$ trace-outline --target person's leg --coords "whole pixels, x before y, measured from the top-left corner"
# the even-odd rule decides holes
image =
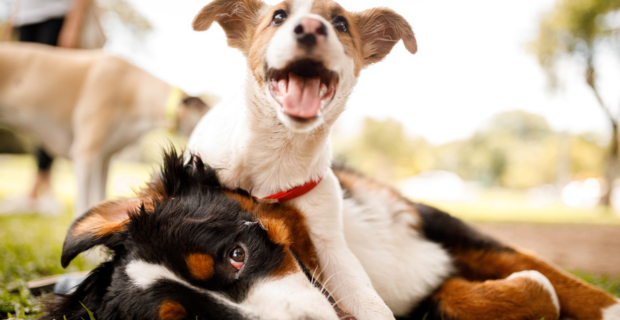
[[[34,184],[29,195],[32,200],[37,199],[39,195],[50,189],[51,189],[51,167],[53,162],[53,158],[49,155],[46,152],[43,148],[39,147],[37,150],[36,155],[38,169]]]

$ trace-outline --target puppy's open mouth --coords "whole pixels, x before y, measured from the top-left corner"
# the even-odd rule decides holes
[[[273,97],[281,106],[284,113],[289,116],[301,120],[306,120],[314,118],[318,116],[322,108],[329,104],[333,100],[338,84],[339,78],[336,72],[329,70],[320,62],[308,59],[304,59],[293,62],[283,69],[269,69],[268,76],[269,89]]]

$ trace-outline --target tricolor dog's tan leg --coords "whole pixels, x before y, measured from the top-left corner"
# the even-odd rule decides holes
[[[507,320],[537,320],[544,319],[549,320],[558,319],[559,313],[558,299],[550,282],[541,274],[535,271],[523,271],[512,275],[505,279],[499,280],[488,280],[483,282],[471,281],[460,278],[452,278],[446,281],[434,295],[432,299],[435,304],[427,318],[469,320],[494,320],[498,319]]]
[[[470,251],[457,255],[457,262],[462,272],[472,278],[503,278],[515,272],[526,270],[535,270],[541,273],[553,284],[560,302],[562,318],[590,320],[603,320],[620,319],[620,301],[604,291],[581,280],[563,271],[551,263],[531,254],[516,250],[503,250],[498,252],[490,251]]]
[[[545,276],[552,284],[559,299],[560,309],[560,317],[575,320],[620,320],[620,301],[604,291],[577,278],[563,271],[552,263],[534,255],[504,245],[474,230],[461,221],[445,213],[433,208],[418,204],[414,204],[423,221],[423,230],[427,238],[440,244],[449,251],[454,260],[458,275],[470,281],[479,281],[504,279],[519,271],[534,270]]]

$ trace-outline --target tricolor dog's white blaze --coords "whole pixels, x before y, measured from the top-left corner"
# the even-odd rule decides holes
[[[508,280],[521,277],[522,278],[528,278],[535,281],[541,285],[548,292],[555,307],[558,315],[560,314],[560,306],[558,297],[554,288],[550,281],[544,275],[537,271],[533,270],[528,270],[524,271],[516,272],[505,278]]]
[[[620,299],[617,299],[617,303],[603,310],[603,320],[620,320]]]
[[[220,294],[197,287],[182,279],[169,269],[164,266],[150,263],[140,260],[131,261],[124,270],[132,283],[141,289],[146,290],[158,281],[163,280],[173,281],[204,295],[209,296],[223,305],[237,310],[242,314],[260,319],[278,320],[299,319],[317,319],[334,320],[338,319],[333,307],[322,293],[309,282],[308,278],[300,271],[279,277],[266,277],[253,284],[246,297],[241,303],[235,303]]]
[[[173,281],[193,290],[197,292],[208,296],[228,307],[236,309],[241,312],[243,310],[238,305],[225,298],[223,295],[197,287],[182,279],[169,269],[162,265],[149,263],[141,260],[134,260],[127,264],[125,271],[133,284],[142,289],[145,290],[152,286],[156,282],[160,280],[166,280]]]
[[[246,298],[241,304],[260,318],[274,320],[307,319],[338,320],[337,316],[328,300],[315,288],[311,284],[303,273],[299,272],[277,279],[272,279],[268,278],[260,281],[252,286]]]
[[[420,224],[419,217],[411,211],[411,207],[400,199],[395,198],[391,190],[385,188],[379,189],[369,188],[363,185],[354,184],[349,198],[345,198],[343,211],[345,236],[350,249],[354,252],[368,273],[376,290],[393,312],[397,315],[407,315],[420,301],[447,279],[453,270],[450,255],[438,244],[427,240],[414,228]]]

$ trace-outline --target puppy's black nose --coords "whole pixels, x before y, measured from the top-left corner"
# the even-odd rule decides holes
[[[303,18],[301,22],[294,28],[294,32],[299,45],[307,49],[310,49],[317,45],[318,41],[323,41],[327,35],[327,30],[325,25],[320,21],[316,19],[310,18]]]
[[[300,45],[306,48],[311,48],[315,46],[317,42],[316,37],[314,34],[309,34],[303,33],[297,35],[297,40]]]

